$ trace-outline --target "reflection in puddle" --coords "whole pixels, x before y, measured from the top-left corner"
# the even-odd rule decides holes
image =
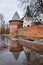
[[[13,55],[16,60],[17,60],[20,54],[20,52],[12,52]]]
[[[9,50],[9,45],[10,45],[9,41],[10,41],[7,37],[1,36],[0,37],[0,50],[7,50],[5,49]]]
[[[23,50],[23,46],[19,44],[21,43],[18,41],[14,41],[10,40],[9,42],[8,38],[2,37],[0,39],[1,43],[0,41],[0,48],[1,48],[5,49],[3,48],[7,49],[5,47],[8,45],[12,46],[11,49],[15,50],[12,52],[11,52],[8,50],[0,50],[0,65],[27,65],[28,64],[26,56],[24,51]],[[15,51],[16,49],[16,52],[13,52]],[[14,45],[17,44],[16,46]],[[18,49],[18,53],[17,51]],[[11,44],[12,45],[10,45],[10,44]]]
[[[28,61],[27,63],[27,59],[24,51],[21,51],[20,53],[19,51],[19,55],[17,55],[17,60],[15,59],[17,63],[19,65],[27,65]],[[18,54],[18,52],[16,53],[17,54]],[[15,56],[13,57],[15,58]]]
[[[31,55],[28,63],[27,58],[24,51],[16,52],[4,51],[0,51],[0,65],[43,65],[43,56],[37,53],[31,53]]]
[[[6,49],[7,48],[7,50],[4,50],[2,51],[2,50],[0,50],[0,65],[43,65],[43,55],[41,55],[37,53],[34,53],[32,52],[30,53],[30,58],[29,58],[29,49],[26,49],[25,47],[22,47],[19,43],[20,43],[19,41],[12,41],[12,40],[9,41],[8,39],[3,37],[0,40],[0,49],[1,49],[1,47],[4,49],[5,48]],[[12,49],[12,52],[9,51],[7,47],[7,44],[9,46],[11,41],[11,46],[13,47],[11,48]],[[16,43],[17,45],[15,46]],[[17,52],[18,49],[18,52]],[[3,48],[3,47],[5,47]],[[24,51],[23,50],[24,49]],[[22,48],[23,48],[23,49]],[[21,49],[21,50],[20,49]],[[20,50],[20,51],[19,51]],[[25,52],[24,52],[25,51]]]
[[[12,54],[12,52],[8,51],[7,52],[3,52],[1,53],[0,65],[27,65],[28,62],[27,62],[26,55],[25,55],[24,51],[22,51],[18,53],[18,52],[15,53],[15,52]],[[15,54],[14,56],[13,54]],[[16,59],[16,58],[18,58]],[[17,54],[17,55],[16,55]],[[15,57],[16,57],[16,58]]]

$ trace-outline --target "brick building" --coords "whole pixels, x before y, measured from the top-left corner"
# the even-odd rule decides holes
[[[23,20],[22,22],[19,16],[18,12],[15,12],[14,16],[13,14],[12,20],[9,21],[10,25],[10,34],[8,34],[12,37],[16,37],[18,32],[18,28],[22,28],[23,26]],[[17,41],[11,40],[10,43],[11,46],[10,51],[19,51],[23,50],[23,46],[21,45],[19,41],[15,40]]]
[[[11,20],[9,21],[10,25],[10,36],[12,37],[16,37],[18,32],[18,28],[22,28],[23,26],[23,21],[19,20]],[[21,45],[19,41],[15,40],[17,41],[11,40],[10,43],[11,46],[10,51],[19,51],[23,50],[23,46]]]
[[[16,36],[18,29],[18,28],[22,28],[23,26],[23,21],[21,21],[20,17],[17,11],[16,11],[12,18],[13,19],[9,21],[10,25],[10,36]]]
[[[10,36],[16,36],[18,29],[18,28],[22,28],[23,26],[23,21],[19,20],[11,20],[10,22],[9,20],[10,26]]]

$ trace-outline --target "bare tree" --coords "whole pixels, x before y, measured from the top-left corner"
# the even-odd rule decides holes
[[[5,34],[9,34],[10,29],[9,24],[8,22],[5,26]]]
[[[31,0],[19,0],[20,3],[18,5],[19,9],[21,9],[21,11],[24,11],[23,15],[25,15],[26,11],[28,5],[30,5],[29,2]]]
[[[2,14],[0,14],[0,34],[4,34],[5,32],[5,23],[4,18]]]
[[[40,14],[43,13],[43,1],[42,0],[38,0],[35,2],[34,3],[35,0],[31,3],[30,2],[30,6],[31,14],[36,21],[41,22]]]
[[[35,21],[40,22],[41,22],[40,14],[43,14],[43,0],[18,0],[21,1],[20,5],[22,6],[21,10],[23,7],[23,11],[27,11],[26,10],[28,5],[29,7],[31,16],[32,16]],[[30,6],[29,4],[30,2]],[[24,4],[25,4],[25,5],[24,6]],[[25,12],[25,13],[26,13],[27,12]]]

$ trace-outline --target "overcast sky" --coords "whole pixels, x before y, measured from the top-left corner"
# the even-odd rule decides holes
[[[11,20],[15,12],[18,11],[19,14],[22,19],[23,16],[24,11],[22,11],[21,7],[20,9],[18,4],[21,2],[18,0],[0,0],[0,13],[3,14],[5,21],[7,21]]]

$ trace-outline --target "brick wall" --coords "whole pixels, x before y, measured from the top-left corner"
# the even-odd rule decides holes
[[[17,32],[17,28],[10,26],[10,36],[16,36]]]
[[[23,23],[19,21],[14,21],[16,20],[10,22],[10,36],[13,36],[20,35],[18,36],[22,35],[20,36],[32,37],[43,37],[43,24],[34,26],[27,27],[23,28],[23,24],[22,26]]]
[[[33,26],[25,28],[19,28],[18,31],[18,35],[30,37],[43,37],[43,24],[41,25]]]
[[[17,34],[18,28],[24,27],[23,26],[23,25],[22,21],[16,20],[12,20],[8,22],[10,23],[10,34],[8,35],[12,36],[16,36]]]

